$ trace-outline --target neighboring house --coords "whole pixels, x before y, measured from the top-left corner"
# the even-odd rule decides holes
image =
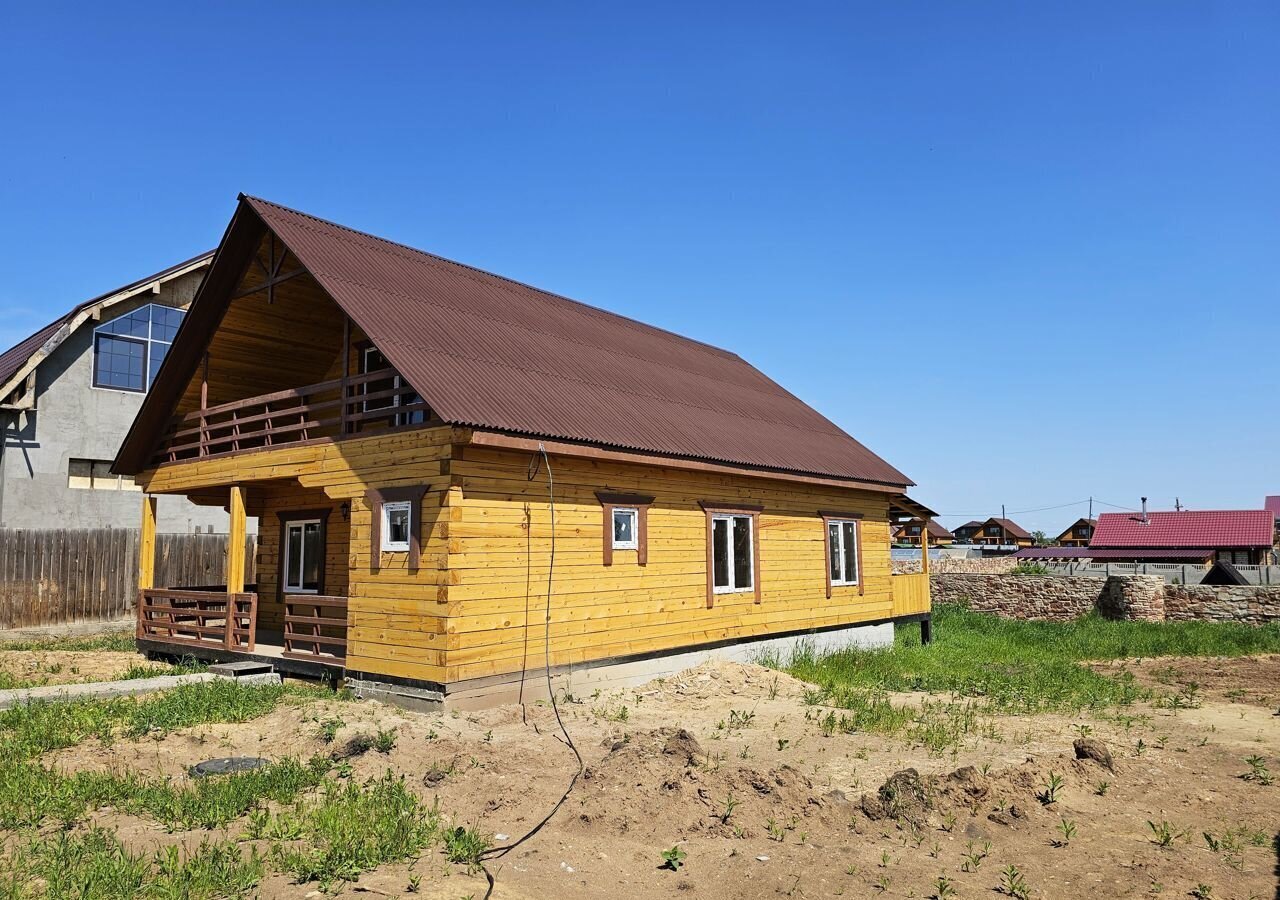
[[[1101,551],[1122,554],[1130,561],[1207,562],[1226,562],[1235,565],[1269,564],[1275,539],[1275,515],[1266,509],[1253,510],[1203,511],[1161,511],[1144,513],[1104,513],[1099,516],[1093,538],[1088,548],[1093,559]]]
[[[1080,518],[1058,536],[1056,542],[1060,547],[1077,547],[1088,546],[1097,523],[1097,519]]]
[[[1012,520],[1006,518],[992,517],[981,524],[980,528],[973,535],[970,542],[974,544],[1004,547],[1028,547],[1033,546],[1034,540],[1032,535]]]
[[[954,539],[952,533],[932,519],[924,520],[917,518],[913,518],[898,528],[894,535],[895,543],[919,546],[921,542],[921,531],[927,528],[930,545],[936,546],[950,545]]]
[[[81,304],[0,355],[0,527],[21,529],[139,527],[138,490],[132,479],[110,473],[111,463],[158,370],[213,255],[206,253]],[[181,497],[169,497],[160,506],[160,526],[163,531],[226,530],[226,513],[221,508],[196,505]]]
[[[984,522],[973,520],[952,530],[955,542],[961,544],[965,544],[972,543],[974,538],[982,528]]]
[[[905,496],[911,480],[735,354],[577,302],[257,199],[243,196],[164,368],[122,446],[114,468],[154,494],[226,500],[232,513],[227,593],[195,593],[155,586],[144,527],[138,645],[147,652],[264,659],[281,668],[344,675],[361,694],[430,702],[490,704],[539,689],[527,675],[549,657],[553,673],[618,681],[673,670],[710,651],[743,655],[804,640],[821,647],[891,642],[894,622],[928,622],[928,576],[890,576],[891,520],[930,513]],[[245,585],[234,539],[252,513],[262,517],[256,587]]]
[[[1264,503],[1264,507],[1274,515],[1276,534],[1274,545],[1277,549],[1280,549],[1280,496],[1267,496]]]

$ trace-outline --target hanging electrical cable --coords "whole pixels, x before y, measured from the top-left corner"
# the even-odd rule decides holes
[[[487,880],[485,900],[489,900],[495,888],[495,879],[484,861],[501,858],[534,836],[552,819],[569,797],[585,769],[584,761],[561,717],[552,682],[550,667],[550,636],[551,610],[556,552],[556,522],[554,478],[550,462],[544,445],[539,441],[538,450],[531,461],[528,473],[528,481],[535,480],[540,466],[545,466],[547,474],[550,521],[551,529],[544,626],[544,671],[547,689],[555,718],[566,743],[576,759],[577,769],[563,794],[544,818],[516,840],[506,845],[491,848],[480,855],[480,864]],[[530,513],[529,529],[532,534],[532,517]],[[522,687],[525,674],[522,670]],[[526,639],[528,625],[526,616]]]

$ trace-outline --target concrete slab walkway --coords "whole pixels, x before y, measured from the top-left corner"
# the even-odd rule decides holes
[[[0,691],[0,711],[31,702],[61,702],[84,699],[104,699],[142,694],[171,689],[183,684],[201,683],[219,679],[235,680],[241,683],[255,684],[278,683],[281,677],[275,673],[232,678],[210,672],[94,683],[54,685]]]

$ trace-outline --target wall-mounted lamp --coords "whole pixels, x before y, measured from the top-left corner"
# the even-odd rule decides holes
[[[344,521],[348,521],[350,515],[351,505],[349,501],[344,501],[340,506],[340,512]]]

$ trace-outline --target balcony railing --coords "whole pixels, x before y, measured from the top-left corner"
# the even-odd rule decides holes
[[[141,590],[137,606],[136,638],[141,639],[181,645],[253,652],[256,643],[257,593],[230,594],[210,589],[161,589]]]
[[[284,596],[284,656],[296,659],[341,663],[345,661],[347,646],[347,598],[341,597],[296,594]]]
[[[153,462],[158,463],[200,458],[220,454],[292,444],[316,438],[343,436],[362,430],[371,423],[382,423],[393,429],[423,422],[430,416],[430,409],[394,369],[384,369],[194,410],[172,423]]]

